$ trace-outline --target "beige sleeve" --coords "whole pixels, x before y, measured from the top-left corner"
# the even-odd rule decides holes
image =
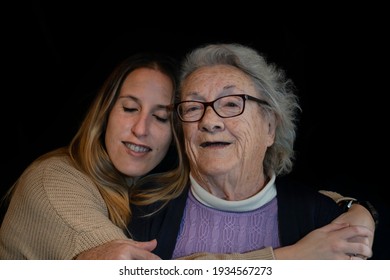
[[[245,253],[220,254],[215,254],[204,252],[197,253],[187,256],[179,258],[177,259],[180,260],[274,260],[275,258],[274,254],[273,249],[272,247],[266,247],[266,248],[253,251]]]
[[[345,197],[338,193],[333,191],[321,190],[319,192],[331,198],[337,203],[338,203],[345,200],[356,200],[355,198],[349,197]]]
[[[126,239],[125,233],[110,221],[104,201],[94,184],[78,171],[70,166],[64,159],[51,159],[32,167],[23,174],[12,199],[0,230],[0,259],[57,259],[64,260],[73,258],[81,252],[115,239]]]

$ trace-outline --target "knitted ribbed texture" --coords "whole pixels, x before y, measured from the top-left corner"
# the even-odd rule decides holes
[[[243,253],[266,247],[271,247],[275,248],[279,247],[277,209],[277,200],[275,198],[263,206],[253,211],[243,212],[226,212],[217,210],[206,206],[198,202],[190,192],[188,198],[180,231],[173,255],[173,259],[179,258],[199,252],[220,253],[224,254],[229,253]],[[226,256],[227,260],[238,256]],[[268,256],[270,252],[265,252]]]
[[[84,175],[70,165],[68,157],[55,157],[39,163],[33,163],[24,173],[20,179],[15,193],[0,229],[0,259],[72,259],[81,252],[112,240],[126,238],[125,233],[108,219],[108,212],[104,201],[95,185]]]

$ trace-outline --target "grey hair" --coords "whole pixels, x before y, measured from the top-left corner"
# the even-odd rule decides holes
[[[297,113],[301,109],[298,102],[298,97],[294,94],[295,87],[291,79],[286,78],[285,71],[272,63],[268,63],[265,57],[254,49],[250,47],[235,43],[230,44],[211,44],[200,47],[187,54],[182,64],[179,88],[181,92],[182,85],[186,78],[193,72],[202,67],[217,65],[227,65],[234,66],[248,75],[254,83],[255,87],[263,99],[268,102],[270,106],[261,105],[268,113],[275,115],[275,143],[267,150],[264,161],[264,170],[266,174],[270,174],[274,173],[278,175],[286,174],[292,171],[294,156],[294,143],[296,136]]]

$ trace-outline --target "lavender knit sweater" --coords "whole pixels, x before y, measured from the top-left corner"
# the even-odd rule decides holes
[[[187,202],[177,242],[173,255],[173,259],[192,254],[192,253],[206,251],[212,253],[242,253],[270,246],[276,248],[280,246],[278,232],[277,207],[277,201],[275,197],[269,202],[259,208],[252,211],[228,213],[214,209],[204,205],[195,199],[190,191]]]

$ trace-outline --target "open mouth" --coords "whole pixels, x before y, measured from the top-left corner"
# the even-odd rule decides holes
[[[126,147],[135,152],[139,153],[143,153],[151,151],[151,150],[153,150],[148,147],[138,145],[130,143],[125,143]]]
[[[230,145],[230,143],[226,142],[202,142],[200,146],[204,148],[207,147],[220,147]]]

